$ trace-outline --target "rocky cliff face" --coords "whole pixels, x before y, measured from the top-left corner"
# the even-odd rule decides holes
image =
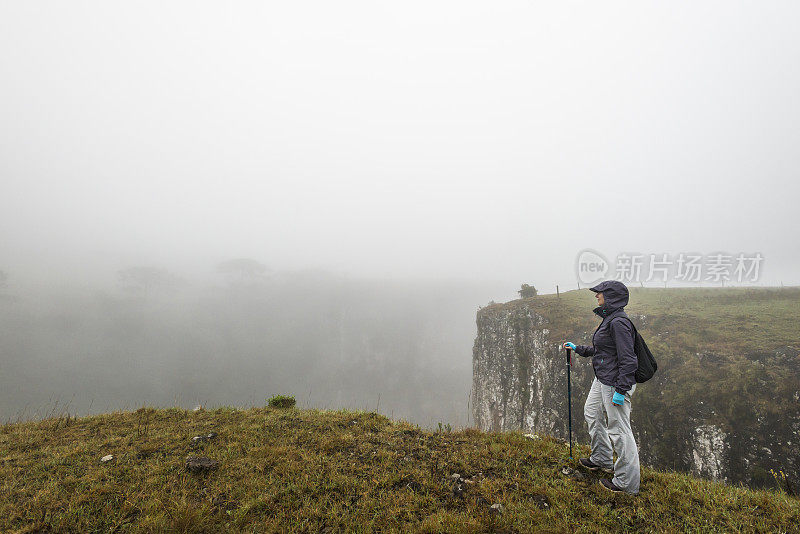
[[[566,362],[563,351],[558,350],[558,343],[551,340],[546,318],[527,307],[487,310],[478,314],[478,332],[473,351],[473,415],[476,425],[485,430],[502,431],[521,429],[528,432],[565,436],[568,411],[567,400]],[[574,365],[573,370],[573,422],[578,421],[578,410],[582,415],[582,406],[577,405],[577,399],[586,394],[591,381],[584,366]]]
[[[774,485],[769,469],[797,470],[800,466],[799,443],[800,411],[788,409],[781,417],[777,412],[767,413],[749,403],[745,395],[733,391],[729,397],[707,394],[706,380],[714,380],[713,376],[695,376],[693,385],[686,384],[683,359],[660,358],[660,370],[652,380],[638,386],[633,396],[632,423],[642,462],[655,467],[688,471],[717,481],[742,482],[757,486]],[[476,426],[487,431],[519,431],[548,434],[566,439],[568,415],[565,351],[559,349],[560,341],[569,340],[590,345],[594,328],[587,323],[565,329],[550,317],[546,309],[520,300],[511,305],[493,305],[479,310],[477,318],[477,332],[473,352],[473,415]],[[590,360],[573,354],[572,379],[572,407],[573,439],[588,444],[588,431],[583,414],[583,405],[593,378]],[[646,340],[659,335],[647,329],[647,316],[628,313]],[[713,356],[691,353],[709,369],[718,364]],[[742,391],[751,390],[750,378],[742,376]],[[697,391],[684,399],[680,392]],[[800,361],[795,353],[791,365]],[[720,367],[720,373],[724,375],[726,367]]]

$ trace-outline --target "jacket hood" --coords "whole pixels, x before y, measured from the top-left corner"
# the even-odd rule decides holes
[[[614,280],[607,280],[589,289],[595,293],[602,292],[604,299],[604,304],[594,309],[594,312],[602,317],[607,316],[613,312],[626,306],[629,300],[629,293],[628,289],[622,282]]]

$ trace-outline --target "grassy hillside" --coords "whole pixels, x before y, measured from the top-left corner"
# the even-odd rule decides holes
[[[0,433],[0,532],[315,532],[408,530],[418,532],[570,532],[580,527],[590,531],[797,532],[800,521],[800,501],[783,493],[725,486],[680,474],[644,469],[639,497],[611,494],[598,485],[598,476],[575,471],[564,443],[548,437],[530,439],[518,433],[492,434],[474,430],[428,433],[406,422],[395,422],[374,413],[263,408],[259,409],[199,411],[144,409],[78,419],[61,418],[2,426]],[[185,467],[188,455],[218,460],[219,466],[207,472],[191,472]],[[217,436],[194,444],[193,436]],[[494,503],[503,505],[500,514],[491,510]],[[104,455],[114,455],[113,461],[101,462]],[[588,453],[584,446],[575,455]],[[456,472],[464,481],[453,481]]]
[[[655,335],[655,339],[648,338],[648,343],[665,344],[711,350],[720,354],[773,351],[781,347],[790,346],[800,349],[800,288],[642,288],[630,287],[630,304],[625,309],[638,323]],[[545,295],[487,306],[485,310],[501,307],[514,307],[523,304],[536,308],[552,320],[554,337],[563,337],[579,329],[589,329],[593,332],[599,320],[591,311],[596,305],[594,294],[588,290],[573,290],[559,295]]]

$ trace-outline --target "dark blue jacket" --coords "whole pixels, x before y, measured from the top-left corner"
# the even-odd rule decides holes
[[[591,357],[595,375],[601,383],[613,387],[620,393],[627,393],[635,382],[635,375],[638,365],[638,360],[634,350],[634,332],[623,308],[628,303],[629,297],[628,288],[621,282],[612,280],[602,282],[589,290],[603,293],[604,305],[592,310],[603,319],[592,337],[592,346],[581,345],[576,347],[576,351],[580,356]]]

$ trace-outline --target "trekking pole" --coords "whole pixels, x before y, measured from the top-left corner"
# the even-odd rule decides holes
[[[569,458],[573,460],[572,449],[572,429],[571,406],[571,349],[566,347],[566,361],[567,367],[568,389],[568,397],[569,431]]]

